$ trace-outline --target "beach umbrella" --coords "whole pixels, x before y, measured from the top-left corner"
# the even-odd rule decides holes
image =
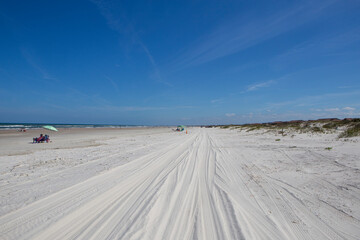
[[[186,128],[185,127],[184,125],[181,125],[177,126],[177,128],[178,131],[182,131]]]
[[[42,126],[42,128],[53,131],[57,131],[56,132],[58,131],[55,127],[51,126]]]

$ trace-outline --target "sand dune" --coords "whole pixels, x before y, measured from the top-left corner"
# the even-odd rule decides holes
[[[325,135],[282,137],[260,132],[242,133],[235,130],[194,128],[189,129],[189,134],[172,132],[168,127],[103,133],[95,136],[91,145],[69,148],[66,144],[53,149],[50,144],[28,154],[0,157],[0,190],[1,196],[0,227],[1,239],[207,239],[360,239],[360,146],[358,137],[349,141],[337,140],[333,135]],[[78,139],[90,139],[94,133],[84,131]]]

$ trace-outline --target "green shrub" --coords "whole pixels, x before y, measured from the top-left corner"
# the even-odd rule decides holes
[[[331,122],[329,123],[328,123],[322,126],[323,128],[328,129],[336,129],[338,124],[336,124]]]
[[[254,128],[250,128],[245,132],[248,132],[253,131],[257,129],[256,127],[252,127]]]
[[[360,136],[360,123],[356,123],[356,124],[352,126],[347,129],[342,133],[338,136],[341,138],[351,137]]]
[[[310,129],[314,132],[323,132],[323,130],[319,127],[313,127]]]

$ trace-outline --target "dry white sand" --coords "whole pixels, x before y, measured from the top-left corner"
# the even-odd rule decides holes
[[[174,132],[169,128],[148,128],[144,129],[70,129],[50,134],[53,143],[31,144],[32,137],[39,134],[38,130],[25,133],[6,131],[0,132],[0,239],[203,239],[360,239],[360,138],[353,138],[347,141],[339,140],[332,134],[314,135],[276,136],[270,133],[255,132],[241,132],[237,130],[193,128],[188,129],[189,134]]]

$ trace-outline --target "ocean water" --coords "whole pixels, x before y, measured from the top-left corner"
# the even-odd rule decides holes
[[[63,124],[39,123],[0,123],[0,130],[6,130],[13,129],[17,130],[24,129],[38,129],[43,127],[41,126],[49,125],[59,129],[64,128],[119,128],[140,127],[144,127],[146,126],[132,125],[120,125],[100,124]]]

